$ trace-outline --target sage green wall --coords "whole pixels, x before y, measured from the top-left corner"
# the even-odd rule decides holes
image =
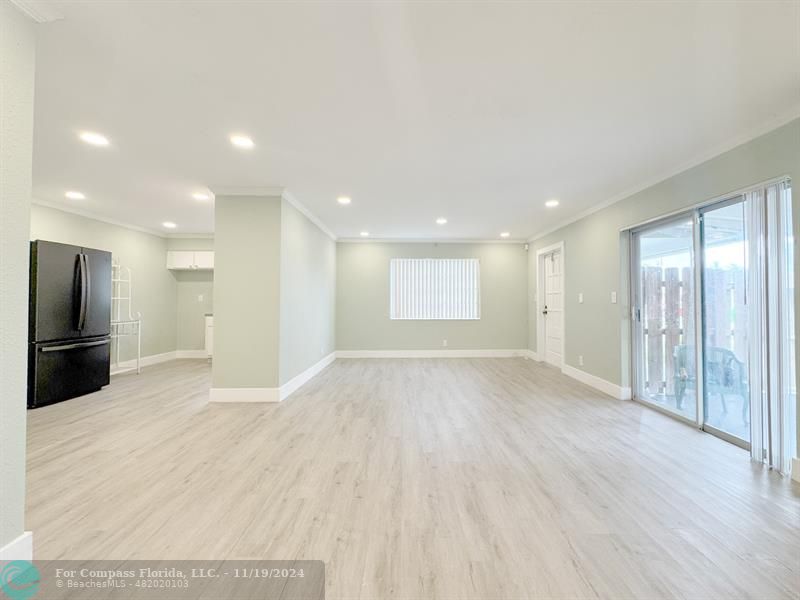
[[[335,350],[336,243],[287,201],[283,199],[281,210],[281,260],[280,356],[280,383],[284,384]]]
[[[173,271],[177,290],[177,324],[177,350],[201,350],[205,348],[205,315],[213,312],[214,275],[213,271]]]
[[[28,290],[28,238],[32,176],[33,111],[34,91],[35,41],[35,24],[8,2],[0,2],[0,549],[24,533],[26,421]]]
[[[495,349],[525,349],[528,343],[526,295],[527,291],[527,253],[521,244],[488,243],[482,244],[439,243],[337,243],[336,345],[338,350],[424,350],[443,349],[443,339],[448,341],[447,349],[456,350]],[[393,321],[389,319],[389,262],[391,258],[476,258],[480,260],[481,278],[481,319],[474,321]]]
[[[113,258],[123,265],[131,268],[133,280],[133,311],[142,313],[142,357],[176,351],[176,323],[177,289],[175,278],[166,268],[166,253],[167,241],[162,237],[115,225],[48,207],[33,204],[31,215],[30,240],[40,239],[88,247],[112,252]],[[135,357],[134,338],[128,338],[121,347],[121,361]]]
[[[207,236],[199,236],[197,237],[174,237],[167,238],[167,249],[172,250],[214,250],[214,241],[213,237]]]
[[[214,271],[171,271],[176,282],[177,310],[177,350],[202,350],[205,346],[205,313],[213,313],[213,293]],[[167,238],[167,250],[214,250],[214,239],[206,236],[195,238]]]
[[[214,388],[274,388],[279,386],[280,279],[281,197],[235,196],[218,196],[215,203],[215,261],[213,303],[215,328],[214,337],[214,359],[212,365],[212,384]]]
[[[773,178],[789,175],[795,184],[800,181],[800,118],[777,129],[642,191],[541,238],[531,244],[529,273],[534,273],[535,250],[563,240],[565,244],[566,279],[565,286],[566,325],[565,330],[566,364],[577,367],[579,354],[584,355],[584,365],[581,369],[608,381],[625,386],[629,385],[627,357],[621,349],[628,345],[623,337],[629,326],[629,310],[622,265],[624,261],[624,240],[620,234],[621,229],[700,203]],[[800,194],[793,193],[793,214],[795,241],[800,237]],[[530,327],[530,348],[536,351],[536,326],[532,317]],[[610,292],[620,291],[620,304],[610,304]],[[796,284],[795,311],[800,316],[800,298]],[[800,264],[800,254],[795,243],[795,265]],[[584,304],[578,304],[576,295],[584,292]],[[800,319],[796,319],[796,330],[800,340]],[[531,279],[531,294],[535,293],[535,278]]]

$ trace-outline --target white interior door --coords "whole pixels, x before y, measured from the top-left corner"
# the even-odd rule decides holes
[[[545,361],[558,367],[562,367],[563,335],[563,282],[562,255],[560,251],[555,251],[542,257],[544,264],[544,305],[543,310],[545,330]]]

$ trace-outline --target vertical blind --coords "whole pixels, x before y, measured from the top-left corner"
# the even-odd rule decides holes
[[[412,259],[399,258],[390,260],[390,318],[395,320],[480,320],[480,265],[478,259]]]
[[[796,409],[797,395],[795,369],[796,342],[794,338],[794,236],[792,228],[792,213],[791,186],[788,180],[746,193],[746,201],[749,212],[746,221],[752,240],[748,247],[748,290],[749,328],[754,341],[751,349],[748,380],[750,395],[751,455],[754,460],[765,463],[782,473],[790,474],[792,457],[797,456],[796,441]]]

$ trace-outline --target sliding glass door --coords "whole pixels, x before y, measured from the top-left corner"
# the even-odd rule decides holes
[[[759,353],[758,339],[752,339],[749,328],[747,283],[748,279],[748,249],[757,244],[758,240],[750,239],[757,228],[746,226],[746,205],[743,196],[700,211],[700,239],[702,251],[701,273],[702,279],[702,320],[703,424],[704,428],[741,445],[748,445],[750,441],[749,349],[752,345],[754,352]]]
[[[794,318],[794,240],[791,225],[791,182],[783,180],[752,188],[743,193],[631,231],[631,260],[634,398],[668,412],[726,440],[751,450],[752,457],[786,473],[795,449],[796,404]]]
[[[696,420],[698,379],[696,375],[694,220],[690,213],[666,222],[634,232],[634,281],[636,381],[636,398],[692,421]]]

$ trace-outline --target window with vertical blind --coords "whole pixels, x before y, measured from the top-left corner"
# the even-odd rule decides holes
[[[396,320],[480,320],[480,264],[478,259],[416,259],[399,258],[390,260],[390,319]]]

